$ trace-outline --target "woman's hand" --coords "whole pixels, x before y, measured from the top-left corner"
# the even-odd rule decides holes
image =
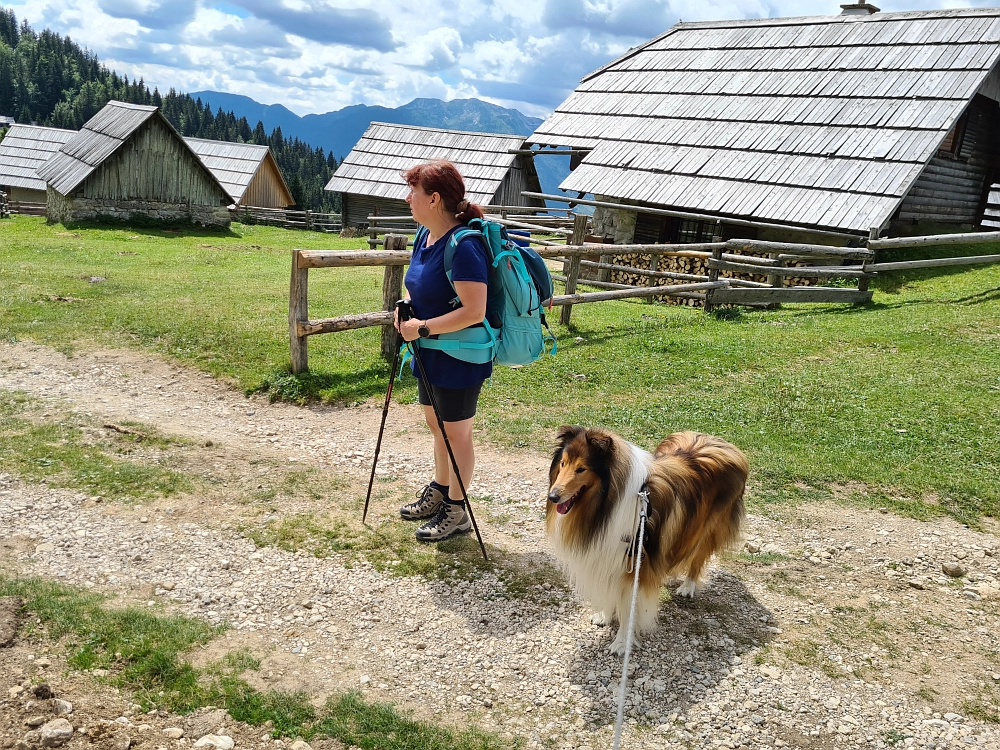
[[[396,327],[405,341],[409,342],[419,338],[419,327],[424,324],[424,321],[412,318],[401,322],[397,321]]]

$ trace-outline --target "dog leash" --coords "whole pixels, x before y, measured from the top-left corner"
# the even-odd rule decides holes
[[[639,519],[633,544],[629,551],[635,550],[634,575],[634,581],[626,637],[626,641],[622,674],[619,691],[616,722],[612,748],[616,750],[620,750],[620,742],[623,725],[625,699],[628,675],[628,668],[632,644],[632,639],[639,581],[639,576],[643,554],[643,540],[649,509],[649,498],[648,483],[644,483],[639,491],[637,498],[637,503],[639,510]]]

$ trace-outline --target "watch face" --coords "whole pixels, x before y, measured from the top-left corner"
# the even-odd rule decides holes
[[[430,336],[430,331],[426,324],[418,327],[418,332],[419,336],[425,338]]]

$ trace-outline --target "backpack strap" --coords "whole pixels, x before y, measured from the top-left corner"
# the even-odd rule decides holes
[[[469,227],[453,232],[445,248],[444,255],[444,268],[448,280],[457,295],[449,302],[453,308],[461,307],[461,301],[457,294],[452,277],[453,260],[459,244],[462,240],[468,237],[476,237],[482,242],[487,252],[487,261],[490,261],[490,250],[489,245],[481,230],[470,226],[474,223],[483,223],[478,220],[472,220]]]

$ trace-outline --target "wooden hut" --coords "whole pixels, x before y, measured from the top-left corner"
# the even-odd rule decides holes
[[[229,226],[230,219],[227,207],[235,200],[156,107],[112,101],[87,122],[78,134],[71,138],[37,172],[47,182],[47,215],[50,221],[66,223],[87,220],[109,220],[162,223],[191,223],[207,226]]]
[[[1000,8],[887,13],[861,1],[844,7],[841,15],[678,24],[584,78],[576,90],[528,139],[529,143],[590,149],[560,189],[594,194],[599,200],[719,217],[723,236],[802,240],[814,229],[843,233],[842,242],[868,235],[871,228],[884,235],[973,230],[982,225],[991,185],[1000,180]],[[715,234],[716,222],[598,208],[594,215],[595,232],[619,242],[703,241]],[[726,226],[726,217],[773,226]],[[834,236],[818,235],[812,241],[841,242]]]
[[[376,213],[383,216],[410,216],[409,206],[404,202],[408,189],[400,174],[416,164],[435,159],[446,159],[454,163],[464,178],[469,200],[481,205],[544,207],[542,200],[522,198],[521,192],[527,190],[541,192],[538,178],[532,159],[510,152],[522,148],[524,136],[504,134],[470,132],[373,122],[337,170],[325,189],[342,193],[342,213],[344,226],[367,226],[367,217]]]
[[[295,203],[288,187],[268,146],[193,138],[184,139],[233,198],[236,206],[244,206],[270,208],[285,208]]]
[[[46,182],[36,174],[37,169],[50,159],[59,148],[75,135],[76,131],[20,124],[12,124],[0,144],[0,189],[6,192],[10,201],[40,204],[46,204]]]

